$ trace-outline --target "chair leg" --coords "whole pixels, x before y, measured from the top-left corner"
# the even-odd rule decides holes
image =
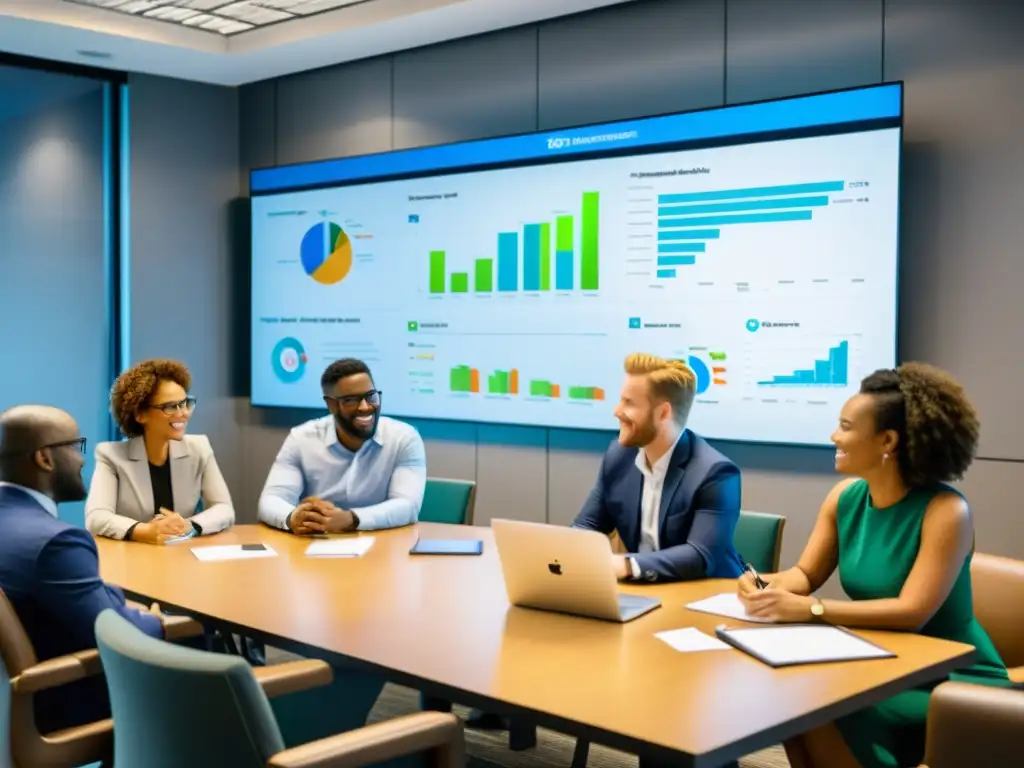
[[[575,745],[571,768],[586,768],[589,756],[589,741],[582,738],[578,738]]]
[[[537,744],[537,734],[536,727],[531,724],[513,717],[509,721],[509,749],[512,751],[524,751],[530,749],[535,748]]]

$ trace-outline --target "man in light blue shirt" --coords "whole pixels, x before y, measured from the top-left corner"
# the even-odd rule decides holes
[[[259,501],[258,517],[265,524],[298,534],[332,533],[393,528],[417,522],[426,484],[425,446],[413,426],[380,415],[381,393],[375,386],[366,363],[350,358],[333,362],[320,377],[324,400],[331,415],[306,422],[291,431],[272,466]]]
[[[306,422],[290,431],[268,475],[257,509],[260,522],[301,535],[385,529],[416,523],[427,483],[424,441],[412,426],[380,415],[381,392],[376,389],[368,365],[350,357],[330,364],[321,377],[322,393],[331,415]],[[329,686],[274,699],[271,703],[288,747],[363,726],[386,681],[381,677],[335,662],[333,682]]]

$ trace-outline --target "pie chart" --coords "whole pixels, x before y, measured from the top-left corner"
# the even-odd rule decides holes
[[[689,366],[696,376],[696,393],[699,395],[707,391],[711,384],[711,375],[707,366],[703,360],[696,356],[690,355],[688,359]]]
[[[328,285],[336,284],[344,279],[351,269],[353,257],[350,239],[341,227],[334,223],[325,221],[314,225],[304,234],[300,248],[300,259],[305,273],[321,284]]]

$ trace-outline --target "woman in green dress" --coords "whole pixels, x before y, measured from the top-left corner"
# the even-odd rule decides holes
[[[834,487],[821,506],[815,527],[796,567],[764,577],[769,587],[758,591],[750,575],[739,579],[739,595],[751,615],[781,622],[821,621],[849,627],[908,631],[976,646],[976,663],[951,675],[954,680],[1008,686],[1007,671],[993,644],[973,615],[970,565],[974,547],[974,530],[969,506],[960,492],[944,484],[962,477],[974,458],[980,429],[977,414],[960,385],[945,372],[925,364],[906,363],[895,370],[879,370],[863,380],[858,394],[846,401],[833,437],[836,471],[851,476]],[[862,768],[901,768],[919,765],[923,757],[928,701],[935,684],[911,690],[786,743],[789,760],[795,767]],[[817,599],[813,595],[837,569],[848,600]]]

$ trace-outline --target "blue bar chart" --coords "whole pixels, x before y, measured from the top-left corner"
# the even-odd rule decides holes
[[[659,279],[675,279],[679,273],[676,268],[696,265],[699,254],[706,254],[708,242],[720,239],[723,227],[735,225],[769,225],[783,223],[812,221],[815,212],[830,204],[829,193],[842,192],[846,186],[845,181],[827,181],[673,194],[659,194],[657,200],[657,269],[655,276]]]
[[[813,361],[813,366],[808,368],[796,370],[791,373],[773,376],[771,379],[757,382],[759,386],[780,387],[807,386],[824,386],[847,387],[849,378],[849,342],[845,340],[830,349],[826,358]]]
[[[541,287],[541,224],[525,224],[523,231],[524,236],[523,253],[523,290],[528,291],[539,291]]]
[[[518,290],[518,232],[506,232],[498,234],[498,248],[497,291],[502,292],[514,292]]]

